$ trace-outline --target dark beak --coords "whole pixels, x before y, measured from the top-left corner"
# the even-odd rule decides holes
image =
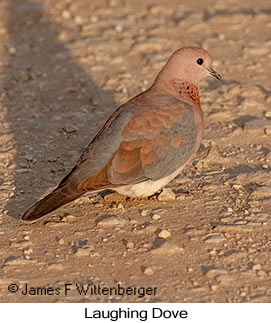
[[[212,68],[211,67],[207,69],[210,75],[214,77],[219,80],[223,80],[222,79],[221,75]]]

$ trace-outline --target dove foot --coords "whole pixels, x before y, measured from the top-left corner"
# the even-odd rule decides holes
[[[148,200],[148,197],[131,197],[127,196],[126,198],[126,202],[133,202],[144,201]]]
[[[193,194],[191,192],[187,191],[176,191],[174,192],[176,196],[177,199],[177,197],[188,196],[192,196]]]
[[[158,200],[159,195],[162,193],[163,189],[160,189],[160,190],[153,194],[147,197],[148,200]]]

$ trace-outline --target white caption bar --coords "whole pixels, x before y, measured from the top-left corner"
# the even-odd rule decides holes
[[[75,303],[45,303],[30,303],[18,304],[4,303],[0,305],[1,321],[12,323],[24,322],[31,323],[54,322],[77,323],[86,322],[84,323],[101,322],[107,323],[116,322],[120,323],[125,322],[165,322],[216,323],[241,322],[252,323],[256,322],[267,323],[271,322],[270,312],[271,308],[271,304],[258,304],[254,303],[236,304],[198,304],[190,303],[186,304],[162,303],[145,303],[141,304],[137,303]]]

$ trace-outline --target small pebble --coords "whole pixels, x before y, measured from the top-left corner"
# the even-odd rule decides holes
[[[68,222],[72,220],[76,219],[76,216],[72,215],[68,215],[64,217],[63,216],[62,222]]]
[[[148,267],[144,269],[144,274],[147,275],[153,275],[154,273],[152,269],[153,268]]]
[[[233,222],[233,217],[231,216],[229,217],[225,217],[221,219],[221,222],[224,223],[228,223]]]
[[[206,184],[205,186],[204,184],[203,190],[206,191],[213,191],[217,190],[218,186],[217,188],[217,185],[211,184]]]
[[[97,16],[91,16],[90,20],[92,24],[93,23],[97,23],[99,21],[99,17]]]
[[[142,210],[141,212],[141,216],[145,217],[146,216],[148,215],[148,211],[146,210]]]
[[[224,258],[225,256],[225,262],[230,263],[231,263],[235,260],[238,260],[239,259],[247,256],[247,252],[246,251],[234,250],[230,250],[228,251],[224,253],[223,254]]]
[[[134,243],[132,241],[128,241],[126,245],[127,248],[129,249],[133,249],[134,247]]]
[[[258,276],[263,277],[267,276],[267,273],[261,270],[260,270],[257,272]]]
[[[176,196],[174,192],[169,188],[164,188],[160,194],[159,193],[158,200],[161,201],[172,201],[176,199]]]
[[[8,50],[8,52],[10,56],[14,56],[16,53],[16,48],[12,47],[11,46]]]
[[[63,270],[64,267],[63,264],[59,263],[51,263],[53,264],[49,264],[48,267],[49,270]]]
[[[62,128],[64,132],[69,133],[73,133],[78,131],[78,129],[72,125],[66,125]]]
[[[13,258],[8,257],[5,261],[5,265],[13,265],[15,266],[20,265],[24,266],[25,265],[31,264],[37,262],[33,260],[29,260],[22,258],[17,257]]]
[[[217,250],[213,249],[208,253],[211,253],[209,254],[213,256],[217,255]]]
[[[58,242],[60,245],[64,245],[65,242],[63,238],[62,238],[61,239],[60,238]]]
[[[89,256],[92,251],[92,249],[90,248],[80,248],[76,251],[75,255],[80,257],[83,256],[83,257],[85,256]]]
[[[80,16],[75,16],[74,19],[75,24],[79,25],[83,25],[84,23],[84,19]]]
[[[33,249],[29,247],[29,248],[24,249],[23,251],[25,255],[31,255],[29,254],[33,253]]]
[[[179,254],[184,252],[184,248],[178,245],[168,241],[162,244],[162,245],[151,250],[151,253],[156,255],[167,256],[170,254]]]
[[[266,111],[264,115],[266,118],[271,118],[271,111]]]
[[[216,235],[211,235],[207,236],[205,240],[204,241],[208,243],[220,243],[225,241],[226,240],[227,240],[224,235],[220,234],[214,234]]]
[[[217,268],[212,269],[208,270],[206,274],[204,275],[209,278],[214,278],[218,276],[218,275],[227,274],[229,273],[226,270]]]
[[[15,193],[14,192],[10,192],[9,197],[9,198],[13,198],[15,195]]]
[[[262,268],[260,264],[255,264],[254,266],[253,264],[252,270],[256,271],[261,269]]]
[[[234,279],[232,275],[228,274],[220,274],[214,278],[219,282],[223,284],[227,284],[232,282],[233,278]]]
[[[210,287],[211,290],[213,291],[217,291],[219,287],[218,285],[214,284],[213,283]]]
[[[252,228],[250,226],[246,225],[238,224],[239,225],[224,224],[222,225],[217,225],[214,229],[215,232],[222,232],[233,233],[244,232],[248,232],[252,231]]]
[[[239,224],[237,225],[242,224],[247,224],[248,222],[244,220],[239,220],[235,222],[234,221],[234,225],[236,225]]]
[[[163,230],[158,234],[159,238],[166,239],[170,237],[171,235],[171,233],[167,230]]]
[[[62,11],[61,16],[65,19],[70,19],[71,17],[71,13],[67,10],[63,10],[63,13]]]
[[[123,27],[123,26],[119,24],[115,26],[116,33],[117,32],[122,32],[124,28]]]
[[[158,220],[162,217],[158,214],[154,214],[152,217],[153,220]]]
[[[30,247],[28,246],[33,244],[28,240],[22,240],[24,241],[15,242],[17,241],[11,242],[10,243],[10,247],[13,248],[21,248],[19,249]]]
[[[157,225],[151,224],[147,224],[144,229],[145,231],[150,232],[154,232],[158,229]]]

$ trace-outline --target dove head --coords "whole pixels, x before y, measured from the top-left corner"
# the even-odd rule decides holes
[[[167,63],[157,77],[157,81],[163,80],[167,82],[176,81],[186,82],[198,86],[198,82],[209,75],[221,80],[221,76],[211,67],[212,59],[208,52],[202,48],[194,47],[184,47],[174,52],[170,57]]]

